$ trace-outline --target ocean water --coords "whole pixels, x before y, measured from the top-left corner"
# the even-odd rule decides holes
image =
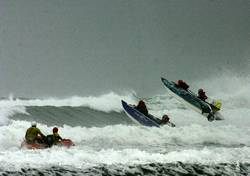
[[[215,88],[211,85],[219,84],[216,78],[203,83],[208,89],[211,97],[219,98],[223,103],[221,112],[226,120],[220,121],[208,122],[206,118],[191,110],[166,93],[164,88],[162,94],[143,98],[151,114],[160,117],[164,114],[169,114],[172,122],[176,124],[175,128],[164,126],[160,128],[152,128],[136,125],[123,112],[121,104],[122,99],[131,104],[137,104],[138,98],[135,92],[120,94],[112,92],[99,96],[80,97],[76,96],[62,99],[58,98],[29,99],[9,97],[0,101],[0,175],[7,175],[212,175],[250,175],[250,96],[246,85],[236,92],[233,86],[224,84]],[[49,134],[54,126],[58,126],[60,135],[64,138],[72,139],[76,145],[70,148],[56,147],[40,150],[33,150],[21,149],[20,145],[24,137],[26,129],[30,126],[30,121],[37,121],[42,133]],[[240,79],[230,79],[224,82],[235,82],[249,84]]]

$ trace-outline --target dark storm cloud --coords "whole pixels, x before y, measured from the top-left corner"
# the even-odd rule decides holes
[[[190,1],[146,0],[78,0],[71,1],[65,0],[21,0],[1,0],[0,5],[0,77],[1,85],[0,94],[5,97],[11,92],[18,96],[60,96],[96,94],[113,90],[120,90],[133,89],[138,92],[151,93],[162,88],[160,82],[160,77],[165,76],[171,79],[183,78],[189,80],[199,79],[224,69],[230,69],[236,72],[245,72],[249,63],[249,34],[250,29],[249,16],[249,4],[247,0],[232,1],[228,0],[194,0]]]

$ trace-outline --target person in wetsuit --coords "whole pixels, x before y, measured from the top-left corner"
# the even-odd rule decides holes
[[[205,100],[209,97],[207,97],[205,91],[203,89],[199,89],[198,92],[198,96],[197,97],[202,100],[205,101],[207,101]]]
[[[37,126],[36,122],[32,122],[31,125],[31,127],[27,129],[25,136],[25,138],[26,142],[30,144],[35,143],[43,143],[43,141],[45,137],[45,135],[35,126]]]
[[[61,140],[62,142],[62,139],[58,133],[58,128],[56,127],[54,127],[52,131],[53,131],[53,134],[48,135],[46,136],[46,140],[45,140],[47,145],[50,147],[54,145],[56,145],[60,143]]]
[[[178,80],[176,84],[175,83],[176,86],[181,88],[187,91],[189,87],[189,85],[185,82],[182,80]]]
[[[148,113],[148,112],[147,108],[143,100],[141,100],[137,103],[139,104],[134,108],[136,109],[146,116],[150,115]]]
[[[175,123],[174,125],[171,121],[170,123],[170,119],[168,115],[166,114],[164,115],[163,115],[161,120],[160,121],[160,125],[167,125],[171,127],[175,127]]]

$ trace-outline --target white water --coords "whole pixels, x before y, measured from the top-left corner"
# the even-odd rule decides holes
[[[30,126],[30,122],[13,120],[9,120],[8,117],[16,113],[26,113],[24,106],[86,106],[98,110],[106,112],[115,111],[119,112],[122,110],[120,100],[123,99],[129,103],[134,104],[137,100],[130,94],[121,96],[114,93],[107,94],[99,97],[73,97],[68,99],[22,100],[4,100],[0,101],[1,108],[0,111],[0,166],[9,169],[18,169],[24,167],[42,167],[50,165],[80,167],[81,168],[102,164],[140,164],[160,162],[163,163],[181,161],[187,163],[203,163],[207,164],[222,163],[227,163],[250,162],[250,117],[249,100],[250,96],[247,91],[249,87],[249,83],[244,82],[237,92],[230,83],[234,83],[238,81],[236,79],[226,79],[225,83],[220,85],[219,88],[211,85],[217,85],[217,79],[204,83],[207,88],[207,94],[213,97],[217,97],[223,101],[223,108],[221,112],[226,119],[222,121],[209,122],[203,117],[184,106],[174,99],[166,95],[159,95],[147,100],[146,103],[151,113],[159,117],[166,113],[170,115],[171,119],[177,126],[176,128],[170,128],[166,126],[161,128],[150,128],[139,126],[114,125],[101,128],[94,127],[90,128],[82,127],[72,127],[65,125],[59,130],[62,137],[71,139],[75,142],[76,146],[69,149],[55,147],[50,149],[42,150],[20,150],[19,146],[22,140],[26,130]],[[52,126],[47,126],[43,124],[38,124],[39,128],[47,134],[51,131]],[[231,87],[229,90],[223,87]],[[238,83],[242,81],[239,78]]]
[[[228,163],[249,162],[250,160],[249,156],[250,152],[249,148],[244,147],[242,148],[232,148],[225,149],[219,148],[214,148],[212,149],[204,148],[200,150],[191,150],[193,149],[179,151],[175,151],[164,154],[156,153],[150,153],[146,151],[135,149],[130,149],[118,150],[110,149],[97,151],[85,149],[81,150],[74,148],[66,150],[60,148],[56,148],[47,150],[37,151],[23,151],[23,150],[4,152],[6,153],[1,153],[1,167],[3,167],[7,170],[19,169],[29,167],[35,168],[44,167],[48,165],[67,166],[71,166],[79,168],[85,168],[98,165],[99,164],[126,164],[131,165],[136,164],[159,163],[167,163],[181,161],[181,162],[190,163],[212,164],[221,163]]]
[[[222,126],[218,127],[214,126],[193,125],[174,128],[165,127],[161,128],[150,128],[138,126],[128,126],[122,125],[108,126],[101,128],[91,127],[93,128],[63,126],[65,127],[60,128],[60,133],[62,137],[71,139],[75,142],[76,146],[69,149],[55,147],[50,149],[40,150],[28,150],[19,148],[24,134],[29,122],[19,121],[13,121],[10,125],[0,127],[0,167],[12,169],[19,169],[23,167],[44,167],[48,165],[68,166],[84,168],[94,166],[100,164],[142,164],[159,162],[163,163],[180,161],[188,163],[202,163],[206,164],[246,162],[250,162],[250,147],[249,128],[238,128],[234,126]],[[42,124],[38,124],[41,130],[48,133],[52,128]]]

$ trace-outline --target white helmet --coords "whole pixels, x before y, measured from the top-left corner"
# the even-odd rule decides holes
[[[34,127],[36,127],[37,124],[34,120],[32,123],[31,121],[31,126]]]

